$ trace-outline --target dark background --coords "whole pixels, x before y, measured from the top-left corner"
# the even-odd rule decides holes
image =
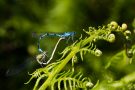
[[[88,29],[89,26],[93,26],[97,27],[109,23],[113,20],[113,21],[117,21],[119,25],[126,23],[132,32],[135,27],[135,0],[0,0],[0,90],[28,90],[32,89],[35,81],[34,81],[27,85],[23,84],[30,78],[27,73],[32,72],[37,68],[42,67],[35,61],[35,55],[38,54],[37,47],[37,38],[32,38],[32,32],[60,32],[73,31],[77,32],[75,39],[78,39],[81,33],[83,34],[83,37],[85,37],[85,33],[81,29]],[[99,60],[93,56],[90,62],[89,60],[89,53],[85,58],[84,62],[80,61],[77,68],[83,71],[87,76],[91,76],[94,83],[99,79],[104,79],[99,74],[107,72],[100,72],[106,62]],[[114,44],[103,43],[99,45],[104,52],[112,55],[116,50],[116,52],[124,48],[122,44],[118,42]],[[120,79],[128,71],[132,72],[134,67],[133,64],[127,71],[123,69],[112,69],[112,73],[111,75],[115,77],[115,80]],[[45,40],[42,44],[48,52],[51,52],[57,40],[58,39],[50,38]],[[58,48],[58,52],[62,51],[67,44],[63,41]],[[56,54],[55,58],[58,59],[60,55]],[[104,57],[109,58],[106,54],[105,56],[99,59],[104,59]],[[85,65],[89,63],[89,65]]]

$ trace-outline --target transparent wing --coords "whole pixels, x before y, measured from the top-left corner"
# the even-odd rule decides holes
[[[24,72],[26,73],[34,67],[35,67],[35,64],[37,64],[36,60],[33,58],[29,58],[27,59],[21,64],[16,66],[10,67],[9,68],[6,72],[6,76],[12,76],[20,73],[21,71],[21,73]]]

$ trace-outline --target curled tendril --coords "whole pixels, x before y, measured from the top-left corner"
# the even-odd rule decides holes
[[[121,27],[122,31],[125,31],[127,28],[127,24],[123,23]]]
[[[108,39],[109,42],[114,42],[115,40],[115,35],[113,34],[109,34]]]
[[[62,90],[60,85],[61,85],[62,82],[64,85],[64,90],[73,90],[77,88],[84,88],[82,89],[86,88],[85,89],[88,87],[92,87],[93,85],[93,84],[89,78],[85,77],[82,76],[84,75],[80,72],[75,74],[74,72],[69,70],[70,71],[65,72],[61,74],[57,75],[55,79],[53,79],[53,83],[51,83],[51,86],[52,90],[54,90],[54,85],[57,85],[58,89],[58,90]]]
[[[36,71],[30,74],[28,71],[28,75],[29,75],[33,76],[29,79],[30,80],[25,83],[23,84],[27,84],[33,79],[41,76],[40,72],[38,71],[40,70],[36,70]]]
[[[126,36],[127,36],[131,35],[131,31],[127,30],[124,32],[125,37]]]
[[[110,28],[113,30],[117,29],[118,25],[117,22],[113,21],[110,23]]]
[[[102,51],[98,49],[95,50],[95,55],[97,56],[101,56],[102,55]]]

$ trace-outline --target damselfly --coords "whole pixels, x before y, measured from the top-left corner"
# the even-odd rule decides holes
[[[35,58],[30,58],[32,59],[28,58],[30,59],[25,60],[25,62],[17,66],[9,68],[6,72],[6,76],[11,76],[15,75],[19,73],[23,70],[27,68],[25,67],[30,67],[31,64],[31,68],[33,64],[34,66],[34,62],[35,63],[33,59]],[[48,52],[44,51],[36,56],[36,59],[37,61],[41,66],[44,65],[48,64],[53,58],[54,54],[59,43],[63,38],[59,38],[59,39],[56,44],[50,57],[48,60],[46,60],[47,58],[46,59],[47,53]]]
[[[40,40],[46,37],[57,37],[65,39],[67,38],[67,42],[70,40],[68,39],[72,39],[72,42],[74,37],[76,33],[77,32],[65,32],[63,33],[41,33],[38,35],[37,33],[33,33],[34,38],[35,37],[38,37],[38,44],[37,42],[38,47],[38,51],[42,53],[43,51],[40,46]]]
[[[77,32],[65,32],[63,33],[43,33],[39,35],[39,39],[41,39],[45,37],[55,37],[66,38],[69,37],[67,38],[72,38],[73,41],[73,38],[76,33]]]
[[[75,36],[76,32],[65,32],[63,33],[40,33],[39,35],[35,33],[33,33],[34,38],[35,37],[38,37],[38,41],[37,46],[38,44],[38,50],[40,53],[41,54],[37,55],[36,60],[37,58],[38,63],[42,65],[48,64],[52,59],[56,50],[57,47],[59,43],[62,39],[64,39],[68,38],[67,41],[71,38],[73,42],[73,37]],[[45,51],[41,49],[40,44],[40,40],[46,37],[59,37],[59,39],[55,46],[51,55],[51,56],[47,62],[45,62],[46,60],[45,61],[46,58],[45,57],[47,56]]]
[[[37,55],[36,58],[37,62],[42,65],[46,65],[47,64],[52,60],[57,47],[59,43],[63,38],[59,38],[59,39],[55,46],[51,55],[51,56],[48,61],[44,60],[47,58],[44,58],[48,55],[46,55],[46,51],[41,52],[41,54]],[[39,47],[39,49],[40,49],[40,48]],[[46,62],[45,63],[45,61],[46,61]]]

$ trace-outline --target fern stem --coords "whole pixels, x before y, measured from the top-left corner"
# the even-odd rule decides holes
[[[96,33],[86,39],[85,38],[81,44],[81,47],[83,47],[90,42],[97,36],[99,36],[97,35],[103,31],[97,31]]]
[[[65,65],[66,67],[66,64],[70,61],[73,56],[75,56],[75,55],[80,49],[80,45],[81,47],[81,48],[85,46],[87,44],[92,41],[95,36],[99,34],[98,33],[100,33],[100,31],[97,31],[97,33],[89,37],[90,38],[84,39],[81,43],[81,41],[76,44],[77,45],[73,47],[72,50],[65,59],[63,59],[62,63],[59,64],[56,68],[57,69],[53,69],[55,70],[51,73],[53,74],[50,74],[50,75],[47,79],[41,86],[39,89],[40,90],[45,90],[50,84],[53,78],[53,76],[54,78],[56,74],[60,72],[63,68]]]
[[[53,74],[50,74],[50,75],[45,82],[46,83],[43,83],[41,87],[40,86],[39,90],[45,90],[50,84],[54,76],[62,70],[63,68],[69,61],[79,50],[79,48],[78,47],[74,47],[73,49],[68,56],[64,59],[62,63],[60,63],[56,69],[51,73]]]

